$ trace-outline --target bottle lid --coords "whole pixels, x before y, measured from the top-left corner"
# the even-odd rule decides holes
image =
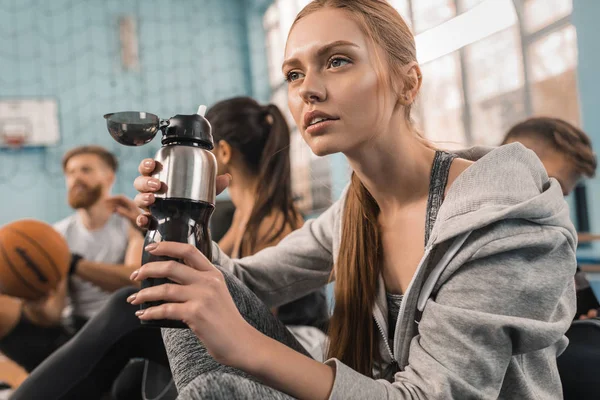
[[[175,142],[190,143],[197,144],[210,150],[214,149],[214,143],[212,135],[211,126],[204,116],[206,110],[206,106],[201,105],[196,114],[188,115],[176,115],[169,119],[169,123],[165,130],[161,143],[166,144]]]

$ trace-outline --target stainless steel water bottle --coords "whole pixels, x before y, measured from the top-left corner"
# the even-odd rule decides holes
[[[151,141],[159,130],[163,133],[162,146],[155,155],[156,167],[153,177],[163,183],[161,189],[155,193],[155,203],[149,208],[152,215],[150,226],[146,235],[144,247],[149,244],[164,241],[172,241],[193,244],[210,260],[212,245],[209,228],[210,218],[214,209],[216,193],[216,177],[217,167],[216,160],[211,151],[214,146],[210,123],[203,117],[206,107],[200,106],[198,113],[190,115],[177,115],[167,120],[160,120],[156,115],[143,112],[122,112],[105,115],[111,136],[121,144],[132,146],[142,145]],[[163,327],[188,328],[183,322],[170,320],[141,321],[142,324]],[[144,251],[142,257],[142,265],[150,262],[171,260],[170,257],[156,256]],[[152,278],[142,281],[142,288],[171,283],[168,279],[156,279]],[[160,302],[142,303],[141,310],[161,303]]]

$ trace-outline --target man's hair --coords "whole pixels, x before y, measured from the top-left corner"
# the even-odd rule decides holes
[[[68,162],[72,157],[80,155],[91,154],[98,156],[113,172],[116,172],[118,168],[118,161],[114,154],[113,154],[106,149],[100,146],[94,145],[87,145],[74,148],[70,150],[63,156],[62,163],[63,170],[65,170]]]
[[[546,117],[533,117],[515,125],[508,132],[503,140],[502,144],[524,138],[539,140],[541,144],[548,146],[566,156],[575,167],[577,172],[589,178],[594,177],[597,166],[596,156],[592,148],[590,138],[580,129],[561,119]]]

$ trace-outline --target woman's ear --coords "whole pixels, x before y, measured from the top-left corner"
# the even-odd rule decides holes
[[[405,106],[411,105],[414,101],[420,90],[422,82],[422,75],[420,67],[415,60],[407,65],[404,69],[404,80],[405,84],[402,92],[400,98],[400,102]]]
[[[220,140],[217,144],[215,148],[215,154],[219,162],[224,165],[228,165],[231,161],[232,155],[232,148],[230,144],[224,140]]]

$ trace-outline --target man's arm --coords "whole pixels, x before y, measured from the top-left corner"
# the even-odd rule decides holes
[[[82,259],[78,262],[74,273],[81,278],[91,282],[106,291],[112,292],[124,287],[131,286],[136,286],[140,284],[132,282],[129,278],[132,273],[141,266],[141,258],[143,249],[144,237],[136,228],[130,226],[128,245],[125,257],[124,264],[112,264],[96,262]]]
[[[600,240],[600,234],[596,234],[587,232],[578,232],[578,243],[589,243],[591,242]]]

